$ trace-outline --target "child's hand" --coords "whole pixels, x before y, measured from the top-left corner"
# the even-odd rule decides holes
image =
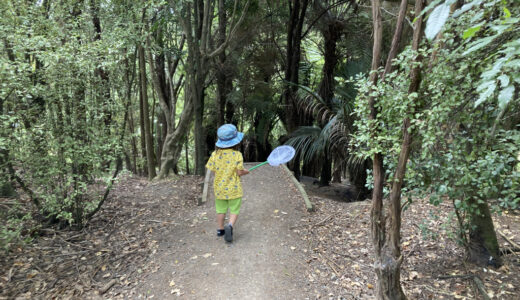
[[[238,177],[239,176],[241,176],[246,175],[250,173],[247,169],[242,169],[244,170],[237,170]]]

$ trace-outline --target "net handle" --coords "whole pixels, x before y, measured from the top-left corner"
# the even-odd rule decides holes
[[[253,167],[248,170],[251,171],[255,169],[268,163],[268,161],[264,161],[266,162],[263,162],[255,166],[253,166]]]

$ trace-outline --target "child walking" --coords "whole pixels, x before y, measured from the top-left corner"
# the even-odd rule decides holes
[[[217,132],[218,140],[216,143],[216,147],[206,165],[207,168],[215,173],[214,186],[216,213],[217,213],[217,236],[224,236],[226,242],[232,242],[233,238],[233,227],[236,223],[240,211],[243,194],[240,177],[249,173],[243,166],[243,156],[237,149],[244,136],[243,132],[238,132],[236,127],[231,124],[225,124],[220,127]],[[230,214],[229,223],[224,226],[225,216],[229,208]]]

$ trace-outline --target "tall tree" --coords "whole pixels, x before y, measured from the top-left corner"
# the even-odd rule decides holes
[[[224,41],[213,47],[211,42],[213,38],[211,32],[215,6],[215,0],[196,0],[192,5],[189,1],[182,7],[179,16],[179,20],[183,28],[187,43],[188,51],[188,55],[186,65],[186,85],[185,93],[193,104],[194,110],[195,167],[195,174],[203,175],[206,155],[205,142],[205,136],[202,123],[203,119],[204,105],[204,91],[207,85],[206,80],[209,72],[210,60],[220,54],[225,50],[234,34],[237,29],[243,21],[249,6],[250,0],[246,1],[243,7],[242,12],[236,23],[230,26],[230,31]],[[235,0],[233,14],[231,19],[234,20],[239,1]]]
[[[144,47],[142,45],[138,45],[139,66],[140,72],[140,81],[141,93],[140,91],[141,100],[140,98],[142,111],[141,113],[143,125],[142,123],[141,128],[144,128],[144,137],[147,162],[148,178],[152,179],[156,176],[154,152],[152,132],[151,133],[149,106],[147,88],[148,90],[146,70],[145,51]]]
[[[303,27],[308,7],[309,0],[289,0],[288,3],[290,16],[287,31],[287,40],[285,64],[285,82],[290,83],[286,87],[282,98],[284,106],[283,116],[282,120],[289,134],[295,131],[301,125],[300,118],[298,114],[297,97],[301,56],[301,46],[303,35]],[[300,166],[300,158],[298,154],[290,165],[296,177],[299,178],[301,173]]]
[[[190,124],[193,116],[193,102],[188,93],[189,83],[184,80],[184,74],[180,75],[179,68],[185,43],[185,36],[178,33],[176,26],[172,34],[180,38],[178,44],[174,44],[169,46],[165,45],[166,35],[161,20],[157,19],[155,28],[156,32],[153,35],[154,46],[158,47],[159,51],[154,55],[152,52],[152,40],[150,36],[147,37],[148,59],[152,76],[154,88],[157,94],[166,128],[163,143],[161,146],[161,164],[159,178],[164,178],[173,170],[175,170],[183,144],[188,133]],[[177,103],[183,84],[184,86],[184,106],[177,123]],[[177,53],[174,58],[168,55],[169,52]],[[163,11],[170,9],[166,6],[161,8]],[[171,47],[173,51],[167,51],[167,47]]]
[[[375,260],[374,267],[377,277],[376,294],[378,299],[406,299],[400,284],[400,268],[403,258],[400,253],[401,203],[401,189],[410,148],[411,136],[408,130],[409,120],[405,119],[403,126],[403,141],[397,169],[394,174],[394,179],[387,214],[383,212],[383,190],[384,180],[383,155],[379,152],[375,152],[373,156],[373,169],[374,187],[372,196],[371,227],[372,241],[375,252]],[[372,11],[374,34],[374,39],[372,63],[372,71],[370,79],[373,86],[377,85],[382,43],[382,27],[381,6],[379,0],[372,0]],[[392,61],[396,57],[402,30],[402,23],[406,14],[407,0],[402,0],[399,13],[398,20],[387,62],[386,71],[390,72]],[[417,20],[414,32],[413,48],[417,51],[422,34],[422,19],[421,14],[423,6],[423,0],[416,0],[415,7],[415,12]],[[412,81],[409,89],[409,93],[415,93],[419,85],[419,68],[413,67],[411,73]],[[371,120],[376,120],[378,113],[376,96],[371,95],[368,102]],[[380,129],[377,122],[373,124],[372,130],[376,136]],[[381,76],[384,80],[385,72]]]

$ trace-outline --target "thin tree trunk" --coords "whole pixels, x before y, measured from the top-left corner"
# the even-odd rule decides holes
[[[383,158],[381,153],[375,153],[373,157],[373,173],[374,187],[372,197],[371,222],[371,235],[375,253],[374,266],[377,278],[376,285],[376,297],[379,299],[406,299],[400,286],[400,278],[395,276],[396,265],[397,262],[400,266],[400,262],[392,260],[392,265],[386,264],[383,260],[384,254],[382,250],[385,240],[386,235],[385,220],[383,210],[383,187],[384,181]],[[374,38],[370,79],[375,87],[377,83],[378,77],[378,69],[380,65],[381,50],[382,46],[382,20],[380,2],[379,0],[372,0],[373,34]],[[375,120],[377,116],[376,100],[374,96],[370,96],[369,100],[370,114],[370,119]],[[393,275],[390,270],[395,270]],[[372,130],[379,130],[376,127]],[[390,269],[388,272],[384,269]],[[387,255],[391,256],[391,252]]]
[[[135,124],[133,116],[133,113],[130,113],[130,119],[129,128],[131,139],[132,156],[133,168],[133,173],[135,174],[139,174],[139,172],[137,162],[138,153],[137,146],[137,142],[135,136]]]
[[[223,125],[226,121],[226,110],[228,107],[230,111],[234,111],[233,104],[227,101],[227,97],[232,89],[232,81],[230,69],[230,66],[227,62],[227,56],[224,50],[218,56],[216,63],[217,94],[216,106],[217,108],[217,127]],[[227,15],[225,7],[225,0],[219,0],[218,9],[218,43],[221,44],[226,41]]]
[[[403,260],[400,250],[401,204],[401,191],[412,140],[409,117],[403,120],[403,138],[397,167],[395,171],[389,200],[388,215],[389,226],[387,231],[384,215],[382,211],[382,184],[383,177],[382,158],[380,154],[374,155],[374,177],[379,176],[378,185],[374,184],[372,218],[372,234],[376,255],[374,266],[378,280],[376,294],[378,299],[406,299],[400,284],[400,267]],[[422,35],[422,17],[418,17],[414,27],[413,50],[417,51]],[[416,66],[411,71],[411,81],[408,92],[412,93],[418,90],[420,82],[420,69]],[[379,0],[373,1],[374,28],[379,28],[381,19],[380,15]],[[398,41],[394,40],[390,53],[396,53],[400,37],[400,27],[398,23],[395,36]],[[423,8],[424,0],[417,0],[415,7],[416,17],[420,14]],[[371,116],[375,119],[375,106],[372,98],[371,109]],[[391,71],[391,58],[390,56],[385,69]],[[415,63],[421,60],[419,55],[414,59]]]
[[[143,118],[142,116],[144,130],[145,140],[144,138],[146,153],[147,163],[148,177],[150,180],[156,177],[153,142],[151,130],[150,125],[150,118],[148,108],[147,86],[146,73],[146,66],[144,49],[142,45],[139,45],[139,60],[140,72],[142,111]]]
[[[144,113],[143,98],[143,94],[141,80],[142,73],[140,71],[139,76],[140,81],[139,86],[139,99],[140,111],[139,109],[140,115],[140,135],[139,133],[140,138],[141,154],[142,164],[140,164],[140,174],[144,176],[148,176],[147,161],[147,157],[145,131],[145,125],[144,127],[145,121]]]

